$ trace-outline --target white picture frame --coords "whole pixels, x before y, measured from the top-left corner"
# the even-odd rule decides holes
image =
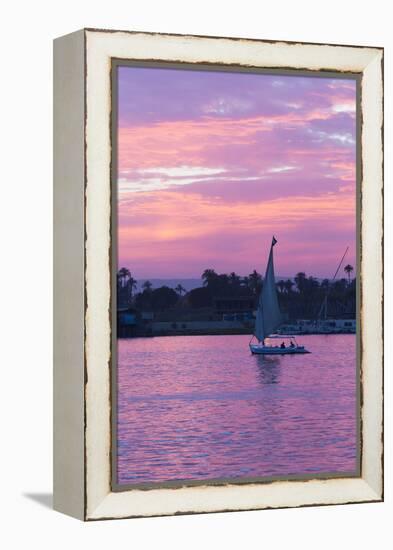
[[[83,29],[54,41],[54,213],[55,217],[54,246],[55,300],[54,327],[54,508],[82,520],[136,517],[381,501],[383,497],[383,138],[383,48],[279,42],[213,37],[187,36]],[[360,413],[361,471],[358,477],[345,478],[277,481],[255,483],[190,486],[113,491],[111,481],[111,126],[111,63],[118,59],[153,62],[216,64],[245,68],[358,73],[361,80],[361,159],[360,196],[358,201],[360,269],[360,378],[361,404]]]

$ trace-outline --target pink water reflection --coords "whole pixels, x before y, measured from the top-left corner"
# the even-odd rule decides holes
[[[311,355],[264,358],[250,355],[248,349],[249,336],[215,336],[165,337],[118,340],[118,484],[160,482],[184,479],[194,480],[302,475],[317,473],[354,473],[356,469],[356,382],[355,337],[351,335],[324,336],[305,336],[300,339],[313,351]]]

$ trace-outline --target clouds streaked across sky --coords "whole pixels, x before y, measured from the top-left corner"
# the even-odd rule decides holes
[[[289,277],[301,270],[318,277],[331,276],[346,246],[351,246],[347,261],[355,265],[356,99],[355,80],[341,79],[131,67],[119,67],[118,183],[119,209],[119,265],[128,267],[136,278],[198,277],[206,267],[221,272],[235,272],[244,275],[254,270],[263,271],[272,233],[280,242],[276,248],[276,274]]]

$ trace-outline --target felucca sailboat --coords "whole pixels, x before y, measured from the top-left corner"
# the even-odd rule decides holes
[[[300,354],[311,353],[303,346],[299,346],[296,341],[295,337],[290,335],[277,335],[275,332],[281,323],[282,319],[278,301],[274,272],[273,249],[277,241],[273,235],[262,291],[259,297],[256,317],[254,334],[249,344],[251,353],[256,354],[272,355],[295,354]],[[278,339],[282,340],[280,345],[274,345],[274,341]],[[258,342],[253,343],[254,337]],[[284,343],[289,340],[288,345]]]

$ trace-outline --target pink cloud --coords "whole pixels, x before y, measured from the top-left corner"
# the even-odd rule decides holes
[[[354,115],[356,97],[354,81],[265,75],[254,75],[248,80],[232,75],[230,79],[214,73],[198,75],[177,71],[171,88],[163,71],[138,73],[123,73],[120,85],[120,123],[118,131],[119,205],[119,263],[130,268],[136,277],[196,277],[208,266],[220,271],[236,271],[245,275],[255,268],[261,270],[265,251],[273,233],[278,236],[280,244],[277,250],[277,273],[290,276],[300,270],[319,276],[329,276],[342,250],[349,244],[352,250],[347,260],[355,264],[355,239],[356,121]],[[153,100],[160,90],[160,109]],[[157,86],[150,87],[155,77]]]

